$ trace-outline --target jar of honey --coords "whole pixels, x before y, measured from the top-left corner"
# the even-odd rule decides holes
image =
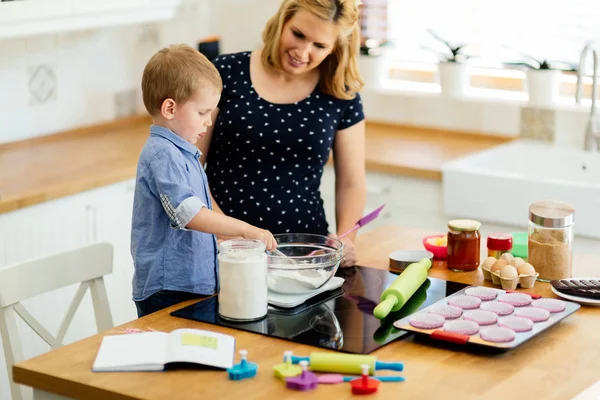
[[[477,221],[468,219],[458,219],[449,221],[448,226],[447,249],[447,265],[449,269],[456,271],[472,271],[478,268],[480,261],[480,230],[481,223]]]

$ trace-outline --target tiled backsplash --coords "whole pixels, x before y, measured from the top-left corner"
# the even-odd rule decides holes
[[[540,140],[549,142],[553,142],[556,131],[556,116],[557,112],[555,110],[521,106],[520,131],[521,137]]]

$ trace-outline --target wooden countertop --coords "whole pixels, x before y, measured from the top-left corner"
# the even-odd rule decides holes
[[[195,301],[189,301],[55,350],[18,364],[13,368],[15,381],[42,390],[70,397],[97,399],[170,399],[174,398],[199,399],[264,399],[309,397],[313,399],[349,399],[353,397],[347,384],[323,386],[306,394],[287,390],[284,385],[273,377],[271,366],[279,364],[284,350],[291,350],[297,355],[309,354],[315,348],[265,336],[172,317],[168,314]],[[423,344],[410,338],[393,342],[372,353],[383,361],[402,361],[405,366],[403,383],[383,383],[372,398],[433,399],[523,399],[565,400],[571,398],[598,380],[597,372],[600,368],[600,308],[582,306],[578,311],[555,326],[511,351],[494,355]],[[138,373],[92,373],[91,368],[103,335],[115,333],[125,328],[154,329],[168,332],[180,328],[205,329],[235,335],[237,349],[248,349],[250,359],[260,365],[257,378],[236,382],[230,381],[222,371],[196,370]],[[359,257],[358,264],[383,269],[388,267],[387,253],[394,250],[420,248],[421,238],[430,233],[424,230],[395,227],[382,227],[358,236],[356,244]],[[458,273],[447,270],[443,262],[436,262],[429,274],[434,277],[477,285],[483,283],[480,271]],[[574,273],[580,276],[597,276],[600,257],[575,254]],[[538,282],[530,291],[554,298],[548,283]]]
[[[148,135],[150,119],[144,115],[108,124],[75,130],[53,135],[0,145],[0,213],[7,212],[135,177],[138,155]],[[385,172],[424,178],[441,180],[440,166],[444,162],[477,151],[483,150],[507,141],[503,138],[372,123],[367,123],[366,165],[369,170]]]
[[[462,133],[417,127],[399,126],[372,122],[367,124],[366,133],[366,168],[370,171],[376,171],[420,178],[442,180],[441,164],[465,156],[471,153],[482,151],[513,140],[512,138],[477,134]]]

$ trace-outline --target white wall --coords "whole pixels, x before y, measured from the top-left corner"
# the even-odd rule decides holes
[[[198,40],[211,34],[211,17],[209,13],[209,0],[185,0],[174,20],[168,22],[134,26],[126,26],[0,41],[0,143],[29,138],[101,122],[143,111],[140,89],[141,75],[144,65],[152,54],[160,48],[170,43],[185,43],[195,46]],[[120,103],[117,94],[124,94]]]
[[[214,1],[211,5],[211,12],[214,30],[214,33],[220,35],[222,39],[221,53],[227,53],[252,50],[260,47],[262,43],[261,36],[264,25],[273,14],[278,10],[281,0],[219,0],[218,2]]]
[[[261,33],[265,23],[277,10],[281,0],[218,0],[185,0],[176,18],[170,22],[112,28],[0,41],[0,136],[0,144],[54,133],[86,125],[109,121],[119,117],[145,112],[141,101],[140,84],[143,67],[151,55],[161,47],[174,43],[186,43],[195,47],[198,41],[215,33],[222,37],[221,52],[226,53],[257,49],[261,43]]]

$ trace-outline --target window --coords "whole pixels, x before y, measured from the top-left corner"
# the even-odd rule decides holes
[[[425,30],[431,29],[452,43],[464,43],[472,46],[470,50],[481,56],[471,61],[476,65],[499,66],[504,62],[519,59],[522,52],[539,60],[545,59],[564,62],[577,67],[582,48],[588,40],[600,40],[600,2],[593,0],[506,0],[499,1],[487,0],[411,0],[388,0],[389,5],[388,22],[389,38],[395,43],[391,55],[395,60],[433,62],[438,61],[432,52],[424,49],[423,46],[441,48]]]

